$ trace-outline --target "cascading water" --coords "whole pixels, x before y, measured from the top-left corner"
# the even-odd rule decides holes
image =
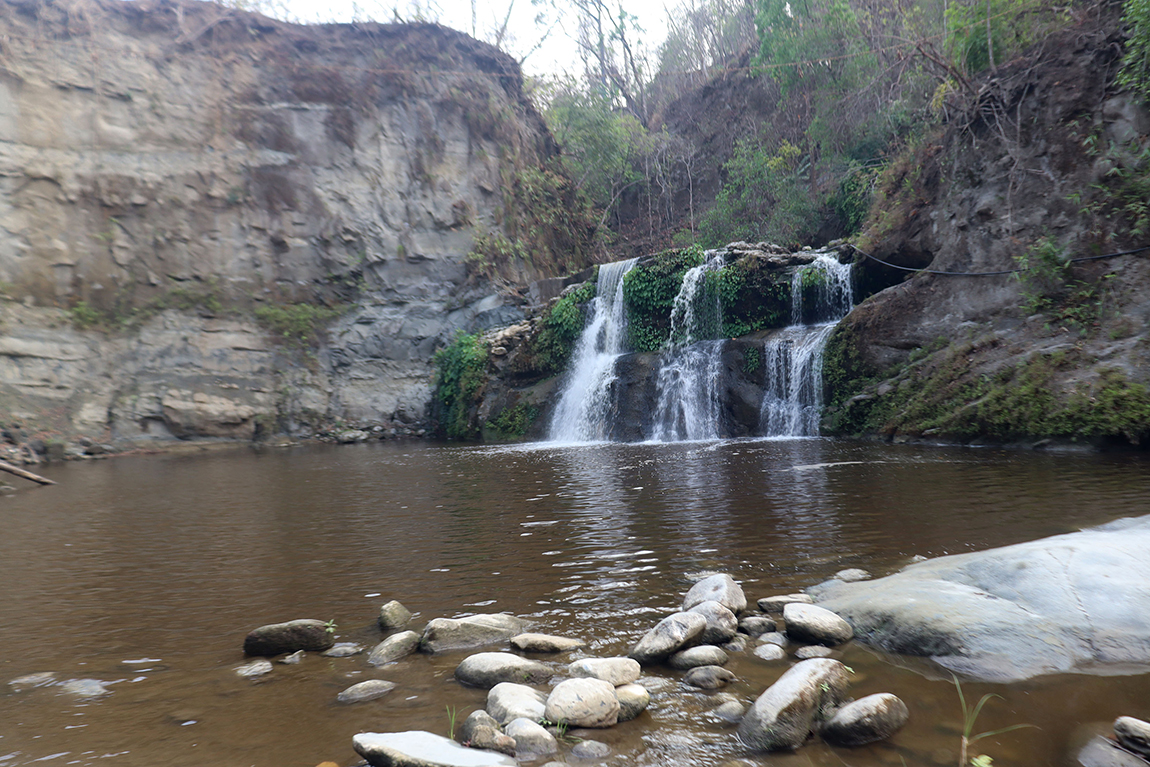
[[[760,415],[760,427],[765,436],[812,436],[818,434],[822,403],[822,364],[825,345],[835,326],[853,308],[853,293],[851,285],[851,267],[826,254],[819,254],[811,264],[797,270],[792,278],[792,324],[776,334],[764,347],[764,360],[767,379]]]
[[[720,438],[722,340],[704,340],[718,335],[721,324],[721,309],[717,290],[710,294],[705,290],[707,274],[722,268],[724,261],[722,253],[685,272],[680,290],[674,301],[671,317],[671,331],[657,379],[658,402],[655,411],[651,439],[662,442]]]
[[[626,319],[623,297],[623,277],[639,260],[633,259],[599,266],[596,296],[591,304],[591,316],[578,340],[573,354],[571,367],[552,419],[549,437],[552,441],[577,442],[605,440],[608,436],[610,407],[609,388],[615,377],[615,362],[624,350]]]

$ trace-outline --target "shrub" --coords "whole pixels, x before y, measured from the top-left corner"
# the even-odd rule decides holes
[[[486,377],[488,350],[480,341],[478,334],[470,335],[461,333],[446,347],[435,353],[433,363],[437,370],[435,393],[435,404],[439,412],[439,428],[443,435],[451,439],[469,439],[478,437],[479,431],[472,417],[472,409],[478,402]]]
[[[257,307],[254,312],[257,321],[287,344],[300,347],[317,345],[319,338],[319,332],[322,325],[341,314],[341,309],[304,303],[270,304]]]

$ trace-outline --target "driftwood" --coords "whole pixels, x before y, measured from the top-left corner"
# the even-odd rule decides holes
[[[44,485],[53,485],[58,484],[51,480],[0,460],[0,471],[7,472],[19,477]]]

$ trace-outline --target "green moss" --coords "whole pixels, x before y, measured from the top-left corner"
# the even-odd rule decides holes
[[[473,439],[479,437],[479,429],[473,411],[478,404],[487,376],[488,349],[479,341],[479,335],[459,334],[452,343],[434,354],[433,363],[437,370],[434,404],[440,433],[450,439]]]
[[[262,326],[290,345],[301,347],[316,345],[322,325],[340,315],[343,309],[302,303],[292,304],[270,304],[257,307],[254,311],[255,318]]]
[[[623,292],[628,324],[628,346],[636,352],[649,352],[659,350],[670,335],[670,317],[674,299],[680,290],[684,274],[690,269],[703,263],[703,250],[696,245],[685,249],[665,251],[631,269],[623,278]]]
[[[528,431],[540,414],[539,408],[524,402],[520,402],[513,406],[508,408],[488,420],[486,425],[501,439],[521,439]]]
[[[540,330],[533,339],[529,356],[536,371],[544,377],[557,375],[565,369],[586,321],[585,305],[595,297],[596,283],[587,282],[553,304],[540,320]]]

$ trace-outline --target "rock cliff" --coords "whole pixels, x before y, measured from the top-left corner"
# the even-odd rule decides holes
[[[215,5],[181,0],[15,0],[0,9],[0,410],[29,431],[43,429],[119,438],[218,436],[243,438],[282,428],[306,431],[321,423],[344,422],[418,431],[426,418],[431,353],[457,332],[509,323],[522,315],[520,298],[495,291],[491,277],[520,283],[579,266],[585,229],[558,226],[542,234],[518,198],[526,189],[545,204],[570,210],[573,190],[549,165],[559,151],[525,94],[516,62],[495,49],[439,25],[290,25]],[[469,264],[476,242],[516,242],[518,257]]]

